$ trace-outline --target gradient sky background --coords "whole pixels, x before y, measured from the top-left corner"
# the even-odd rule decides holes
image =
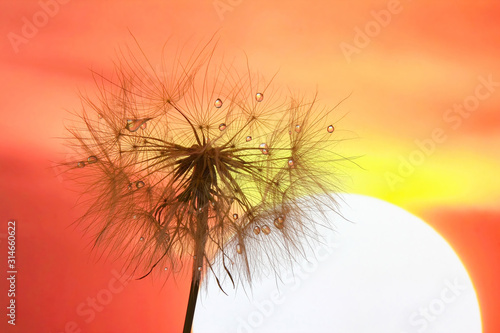
[[[499,332],[500,280],[500,67],[500,4],[495,0],[449,2],[424,0],[378,1],[265,1],[261,0],[179,1],[68,1],[50,9],[53,15],[43,22],[43,4],[53,0],[0,2],[0,74],[0,100],[2,120],[0,136],[0,241],[4,249],[6,220],[18,220],[19,303],[17,332],[71,332],[71,320],[84,332],[176,332],[181,328],[188,289],[185,279],[163,285],[163,280],[131,282],[88,324],[74,310],[111,283],[118,264],[89,257],[88,240],[68,225],[82,213],[75,206],[76,196],[54,174],[51,161],[59,160],[65,151],[57,137],[65,135],[64,122],[79,105],[78,90],[93,92],[94,88],[90,68],[109,73],[118,48],[134,43],[128,30],[132,31],[148,55],[158,55],[164,42],[170,37],[180,45],[186,40],[198,42],[216,33],[227,58],[247,56],[253,68],[269,78],[278,71],[275,83],[302,92],[318,90],[321,104],[332,105],[352,94],[338,110],[344,117],[336,126],[354,139],[341,144],[342,153],[361,157],[356,160],[363,168],[352,167],[345,170],[349,177],[343,186],[347,192],[365,194],[389,201],[424,219],[450,243],[468,270],[477,291],[482,313],[484,332]],[[12,43],[12,33],[23,36],[23,25],[39,18],[40,27],[19,44]],[[455,105],[471,102],[479,92],[478,106],[463,115],[451,111]],[[442,131],[441,140],[425,155],[417,142],[429,142],[435,131]],[[393,12],[384,26],[374,23],[374,13],[390,8]],[[361,40],[357,32],[366,28],[372,36]],[[357,49],[348,57],[343,49],[348,44]],[[482,82],[489,79],[496,83],[487,88]],[[402,165],[413,158],[410,171]],[[3,280],[0,290],[7,290]]]

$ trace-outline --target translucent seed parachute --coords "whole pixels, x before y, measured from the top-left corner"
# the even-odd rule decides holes
[[[326,207],[335,208],[334,192],[339,188],[337,176],[339,162],[346,159],[335,151],[340,140],[334,132],[335,108],[321,108],[314,97],[289,96],[247,69],[243,71],[215,60],[215,42],[210,41],[185,59],[181,53],[163,59],[160,72],[142,52],[123,52],[116,64],[114,76],[108,77],[94,74],[98,93],[96,97],[83,97],[82,109],[76,121],[68,127],[71,136],[67,142],[74,151],[76,159],[64,164],[82,192],[82,202],[88,209],[80,221],[94,238],[95,247],[120,258],[141,278],[155,272],[169,273],[187,271],[192,275],[192,293],[196,294],[203,277],[208,274],[219,283],[220,279],[230,279],[234,285],[250,283],[266,267],[277,274],[304,252],[298,240],[304,238],[314,242],[322,238],[316,230],[319,221],[311,213],[321,212]],[[188,309],[186,322],[193,319]]]

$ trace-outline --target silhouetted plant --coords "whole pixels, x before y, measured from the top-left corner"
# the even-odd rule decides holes
[[[68,127],[72,137],[68,142],[79,158],[65,164],[82,190],[82,202],[89,207],[81,221],[95,237],[95,245],[125,260],[141,278],[158,269],[166,274],[188,270],[193,275],[184,332],[190,332],[198,290],[203,276],[211,273],[219,285],[222,277],[230,279],[235,284],[251,281],[265,265],[277,274],[302,253],[300,238],[316,241],[321,238],[316,229],[320,220],[311,217],[310,211],[321,213],[325,206],[335,209],[335,200],[332,194],[339,187],[336,178],[338,162],[346,159],[334,151],[339,140],[334,127],[333,108],[319,108],[315,97],[287,96],[272,87],[272,80],[267,82],[247,69],[243,72],[214,60],[215,42],[210,41],[184,60],[182,51],[171,58],[165,57],[160,67],[151,64],[140,48],[139,57],[130,52],[122,52],[111,79],[94,73],[99,94],[94,98],[84,97],[78,121]]]

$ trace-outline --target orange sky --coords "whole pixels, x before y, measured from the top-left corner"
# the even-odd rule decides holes
[[[331,105],[353,93],[339,109],[339,133],[353,139],[340,146],[344,155],[360,157],[355,160],[362,168],[351,166],[343,170],[349,175],[344,184],[346,191],[370,195],[390,201],[425,219],[450,242],[469,270],[478,291],[482,309],[485,332],[500,331],[500,323],[493,315],[500,307],[500,291],[496,283],[499,277],[500,195],[500,155],[498,151],[500,144],[500,25],[500,3],[494,0],[439,2],[427,0],[375,1],[257,1],[239,0],[201,1],[62,1],[55,7],[54,0],[26,1],[0,3],[1,40],[0,69],[2,76],[0,90],[3,122],[0,134],[0,164],[3,187],[0,191],[0,215],[3,220],[13,217],[26,220],[26,244],[46,247],[46,256],[54,259],[54,252],[66,251],[86,260],[81,247],[62,241],[50,226],[64,227],[77,215],[64,187],[47,172],[38,169],[51,167],[47,159],[57,159],[64,150],[57,138],[65,134],[64,121],[79,105],[78,90],[94,91],[90,70],[109,72],[118,49],[133,43],[129,29],[153,59],[159,55],[164,42],[170,37],[174,46],[196,43],[217,33],[226,59],[241,59],[247,56],[252,67],[268,78],[278,72],[275,84],[302,92],[319,92],[320,104]],[[65,297],[40,292],[48,301],[71,304],[67,315],[85,294],[100,284],[92,279],[82,293],[72,296],[72,272],[95,268],[95,263],[74,264],[67,256],[62,258],[67,265],[58,284],[64,288]],[[31,263],[39,286],[51,286],[51,274],[43,268],[44,259],[25,251],[26,261]],[[61,331],[64,317],[47,319],[42,310],[35,319],[51,332]],[[98,319],[83,332],[97,332],[105,326],[105,319]],[[453,112],[455,105],[474,103],[473,111]],[[64,234],[78,245],[79,235],[67,229]],[[416,142],[428,142],[435,141],[427,154]],[[98,267],[107,282],[111,265]],[[29,31],[26,24],[38,22],[37,31]],[[346,44],[357,50],[346,57]],[[441,131],[440,143],[432,138],[435,131]],[[368,31],[371,36],[359,37],[357,31]],[[117,317],[121,310],[113,308]],[[43,242],[36,235],[43,235]]]

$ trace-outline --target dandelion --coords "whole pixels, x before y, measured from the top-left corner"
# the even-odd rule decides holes
[[[334,108],[320,108],[315,97],[309,98],[284,95],[259,76],[215,61],[215,42],[209,41],[184,61],[182,53],[163,61],[160,73],[149,61],[140,48],[139,56],[123,51],[111,78],[95,74],[98,91],[96,98],[83,97],[82,108],[75,123],[68,127],[71,137],[68,142],[75,152],[75,160],[65,164],[82,190],[83,202],[88,208],[81,221],[95,238],[94,245],[125,260],[128,266],[141,278],[155,272],[165,274],[179,274],[184,271],[191,275],[191,284],[185,321],[184,332],[190,332],[200,283],[210,275],[221,287],[221,279],[230,279],[233,285],[249,285],[261,272],[264,266],[276,274],[304,253],[298,239],[320,240],[321,236],[316,230],[319,222],[309,212],[321,213],[325,206],[335,207],[335,200],[331,193],[337,190],[338,162],[345,159],[334,151],[340,139],[333,132]]]

